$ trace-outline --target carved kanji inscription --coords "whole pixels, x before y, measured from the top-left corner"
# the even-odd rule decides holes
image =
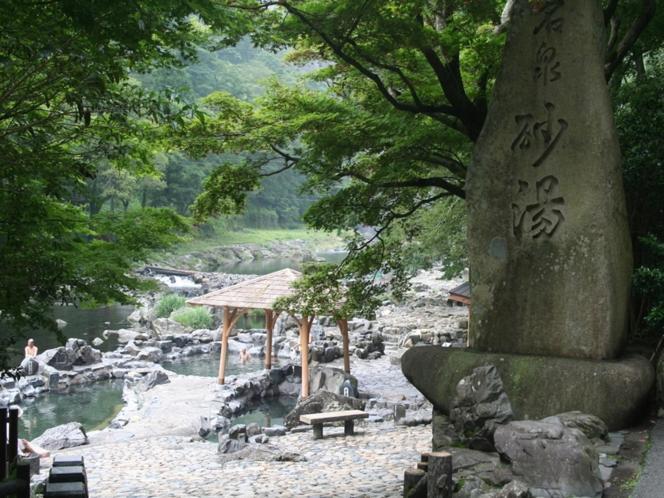
[[[513,233],[518,238],[529,237],[536,239],[544,236],[552,237],[565,219],[563,211],[565,203],[564,197],[559,193],[559,181],[555,176],[551,175],[539,179],[533,186],[523,180],[517,180],[517,201],[512,205],[513,223]],[[533,195],[535,196],[535,201],[531,202]]]

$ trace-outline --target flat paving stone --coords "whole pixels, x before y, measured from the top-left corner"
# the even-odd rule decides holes
[[[123,496],[140,497],[157,496],[161,498],[218,496],[265,497],[291,496],[316,497],[353,497],[372,496],[393,497],[402,496],[402,471],[418,462],[421,453],[430,449],[431,426],[402,427],[396,428],[390,423],[365,425],[356,436],[312,440],[309,434],[291,434],[275,439],[275,446],[281,450],[299,453],[307,459],[300,462],[285,462],[238,460],[222,464],[218,457],[216,444],[178,436],[157,436],[71,449],[84,456],[90,496],[105,498]]]

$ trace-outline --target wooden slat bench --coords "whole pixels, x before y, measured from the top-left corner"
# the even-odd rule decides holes
[[[354,434],[354,420],[359,419],[368,418],[368,413],[360,410],[346,410],[348,411],[327,412],[314,414],[300,415],[300,421],[313,426],[313,435],[314,439],[321,439],[323,436],[323,424],[328,423],[342,421],[344,422],[344,432],[346,436]]]

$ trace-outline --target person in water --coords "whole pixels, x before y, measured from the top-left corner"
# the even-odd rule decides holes
[[[30,338],[29,340],[28,338],[27,344],[24,351],[25,351],[25,358],[33,358],[37,356],[38,352],[38,348],[35,344],[34,339]]]
[[[251,358],[251,356],[249,352],[246,348],[243,348],[240,352],[240,362],[243,364],[247,363]]]

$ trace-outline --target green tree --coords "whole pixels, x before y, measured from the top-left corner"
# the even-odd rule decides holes
[[[153,142],[160,132],[159,123],[177,123],[188,109],[173,94],[149,92],[130,80],[129,75],[159,65],[175,64],[195,53],[194,47],[206,34],[200,21],[225,34],[228,43],[239,40],[239,32],[248,29],[244,19],[213,1],[142,0],[118,3],[95,0],[59,0],[48,2],[8,0],[0,3],[0,18],[4,19],[0,42],[0,290],[1,352],[17,330],[37,325],[54,327],[49,308],[55,302],[128,300],[127,292],[140,284],[128,272],[135,260],[145,257],[148,249],[173,242],[186,225],[173,213],[163,210],[107,214],[96,208],[86,211],[83,204],[87,182],[97,176],[100,160],[136,170],[150,166],[145,144]]]
[[[213,172],[194,206],[194,214],[199,217],[237,211],[246,205],[242,192],[256,188],[261,179],[293,168],[306,177],[305,191],[322,196],[305,214],[306,222],[317,229],[334,230],[364,225],[377,227],[371,238],[357,237],[350,242],[351,258],[346,261],[348,271],[396,273],[404,264],[395,237],[399,230],[427,235],[412,217],[445,208],[440,203],[450,198],[464,198],[465,176],[474,143],[483,126],[494,79],[500,66],[505,16],[501,19],[504,1],[463,2],[439,0],[321,2],[314,0],[262,2],[247,0],[231,4],[254,18],[253,39],[274,48],[290,47],[289,60],[312,68],[306,83],[295,88],[275,83],[252,105],[220,92],[207,97],[208,110],[190,123],[179,144],[192,154],[225,153],[244,154],[244,161],[223,164]],[[661,33],[644,32],[654,14],[654,0],[606,1],[604,22],[609,32],[605,70],[607,79],[621,80],[635,52],[643,53],[661,42]],[[456,248],[453,229],[445,232],[453,237],[445,243]],[[444,255],[451,259],[462,251]],[[414,245],[400,244],[410,250]]]
[[[634,249],[635,269],[635,297],[632,308],[632,330],[661,333],[664,327],[664,204],[661,199],[664,192],[664,142],[661,136],[664,124],[664,50],[660,49],[646,54],[639,52],[634,55],[632,64],[625,71],[625,78],[616,93],[616,119],[623,156],[625,190]]]

